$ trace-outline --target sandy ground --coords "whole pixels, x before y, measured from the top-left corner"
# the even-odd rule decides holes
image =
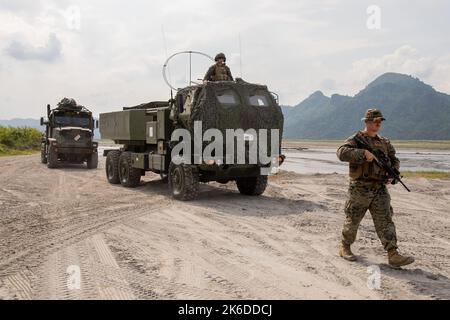
[[[167,188],[156,175],[148,174],[139,188],[129,189],[108,184],[105,177],[103,157],[98,170],[89,171],[79,166],[51,170],[40,164],[38,155],[0,158],[0,298],[7,299],[223,299],[247,298],[288,299],[450,299],[450,180],[408,179],[408,183],[414,192],[408,194],[399,186],[390,187],[401,249],[416,256],[416,263],[402,270],[393,270],[386,265],[386,258],[375,233],[369,213],[364,220],[354,250],[361,258],[354,264],[343,260],[337,256],[347,184],[346,175],[302,175],[285,172],[271,178],[269,187],[262,197],[244,197],[238,193],[234,184],[222,185],[216,184],[202,185],[199,199],[188,203],[175,201],[170,198]],[[374,276],[367,272],[374,265],[381,269],[381,289],[370,289],[366,282]],[[72,269],[80,267],[80,290],[74,286]]]

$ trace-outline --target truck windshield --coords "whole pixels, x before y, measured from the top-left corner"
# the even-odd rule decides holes
[[[228,90],[219,91],[216,95],[218,100],[220,103],[221,104],[227,106],[234,106],[238,104],[239,103],[239,99],[236,93],[232,90],[228,89]]]
[[[254,94],[249,95],[249,102],[251,106],[264,107],[270,106],[270,101],[265,93],[261,92],[257,92]]]
[[[56,115],[54,119],[55,125],[60,126],[67,126],[84,127],[89,128],[90,126],[90,118],[86,117],[76,117],[68,116]]]

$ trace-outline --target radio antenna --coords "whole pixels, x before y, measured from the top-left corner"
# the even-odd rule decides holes
[[[165,58],[168,59],[168,53],[166,37],[164,27],[164,25],[161,25],[161,29],[162,33],[163,41],[165,52]],[[167,66],[168,76],[170,84],[172,82],[171,78],[171,74],[169,66]]]
[[[192,84],[192,51],[189,51],[189,86],[193,85]]]
[[[168,79],[166,71],[167,71],[170,60],[176,56],[183,54],[189,54],[189,67],[190,85],[195,82],[192,81],[192,55],[194,54],[203,56],[207,58],[212,61],[214,61],[214,59],[210,56],[204,53],[196,51],[183,51],[175,53],[168,57],[164,64],[163,63],[162,73],[164,80],[168,86],[172,89],[177,92],[179,90],[178,89],[174,87]]]
[[[240,76],[242,80],[242,47],[241,40],[241,36],[239,33],[239,55],[240,59],[239,57],[240,63]]]

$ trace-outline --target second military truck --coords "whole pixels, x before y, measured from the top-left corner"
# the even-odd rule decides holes
[[[82,106],[78,105],[74,99],[65,98],[60,101],[57,107],[53,109],[47,104],[47,119],[41,118],[40,122],[41,126],[45,126],[45,134],[42,139],[41,148],[41,161],[50,168],[55,168],[62,163],[73,163],[80,164],[86,162],[89,169],[97,169],[98,163],[97,142],[94,141],[94,136],[95,122],[91,111]]]
[[[192,200],[198,195],[199,182],[218,181],[220,184],[235,180],[240,193],[247,195],[261,195],[267,186],[267,170],[271,163],[257,163],[231,161],[239,157],[239,150],[233,154],[234,159],[230,160],[225,147],[222,156],[215,155],[214,159],[195,161],[196,156],[207,148],[208,143],[201,141],[200,150],[188,143],[190,150],[184,154],[172,156],[172,151],[181,142],[171,141],[174,130],[181,129],[188,133],[188,142],[193,142],[195,135],[195,126],[201,123],[201,135],[209,129],[214,129],[225,137],[227,129],[256,130],[267,129],[270,135],[271,129],[278,130],[278,150],[271,150],[270,138],[266,150],[276,155],[277,165],[284,161],[284,156],[280,155],[283,123],[283,115],[277,100],[264,85],[252,84],[239,79],[235,81],[209,82],[205,84],[190,86],[179,90],[174,98],[167,101],[157,101],[143,104],[133,107],[126,107],[121,111],[100,114],[99,126],[102,139],[110,139],[123,146],[119,149],[103,151],[106,157],[106,177],[111,184],[121,184],[126,187],[136,187],[147,170],[161,175],[162,179],[167,180],[173,196],[180,200]],[[245,147],[241,151],[247,161],[249,157],[249,148],[255,138],[247,132],[244,136]]]

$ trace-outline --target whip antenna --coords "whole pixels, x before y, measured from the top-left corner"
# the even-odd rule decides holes
[[[239,33],[239,52],[240,68],[240,76],[242,80],[242,47],[241,40],[241,36]]]
[[[168,53],[166,37],[164,27],[164,25],[161,25],[162,36],[163,38],[163,42],[165,53],[165,58],[168,59]],[[170,69],[171,68],[167,67],[168,71],[168,76],[170,84],[172,81],[171,76]]]

